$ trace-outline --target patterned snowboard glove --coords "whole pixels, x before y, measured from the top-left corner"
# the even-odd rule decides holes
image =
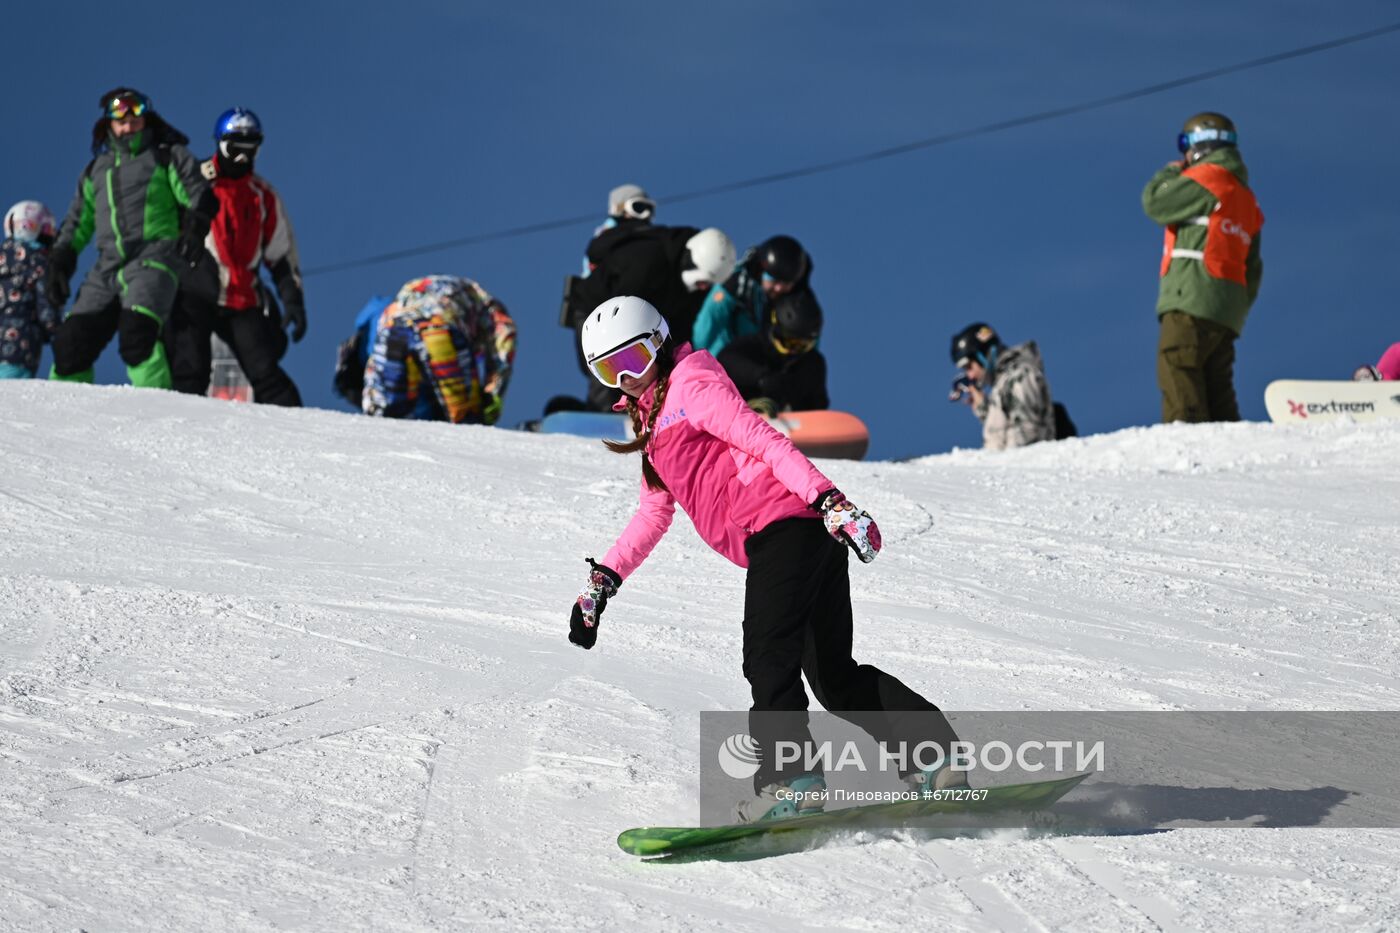
[[[821,516],[827,531],[835,539],[849,546],[864,564],[874,560],[883,545],[879,528],[868,513],[855,507],[835,488],[818,497],[812,506]]]
[[[577,598],[571,612],[569,642],[585,649],[591,649],[596,642],[598,625],[608,599],[615,594],[623,581],[613,570],[588,558],[588,562],[593,568],[589,575],[588,581]]]

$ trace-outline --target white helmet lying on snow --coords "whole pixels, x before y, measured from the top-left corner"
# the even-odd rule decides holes
[[[683,265],[682,280],[690,291],[699,291],[726,280],[732,272],[737,262],[737,250],[728,236],[721,230],[712,227],[699,231],[686,242],[688,261]]]

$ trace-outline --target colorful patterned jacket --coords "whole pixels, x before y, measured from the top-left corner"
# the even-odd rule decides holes
[[[505,307],[471,279],[452,276],[430,276],[407,282],[379,318],[366,370],[362,406],[366,414],[388,417],[445,420],[455,423],[494,423],[508,386],[515,352],[516,328]],[[426,380],[432,395],[422,389]]]

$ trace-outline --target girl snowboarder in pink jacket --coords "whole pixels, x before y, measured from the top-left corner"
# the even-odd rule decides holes
[[[582,352],[595,379],[625,394],[616,407],[632,416],[635,440],[605,443],[617,453],[641,452],[643,477],[639,509],[601,563],[588,559],[593,568],[571,611],[569,641],[588,650],[596,643],[600,617],[608,601],[666,533],[678,503],[708,545],[747,571],[743,627],[743,670],[753,692],[749,731],[759,750],[761,765],[753,780],[758,799],[742,803],[737,814],[743,820],[772,819],[820,811],[826,799],[822,774],[800,772],[801,762],[779,766],[773,749],[778,741],[809,742],[803,672],[822,706],[857,724],[891,747],[933,741],[946,751],[957,736],[937,708],[891,675],[851,659],[852,620],[846,548],[867,563],[881,548],[879,529],[867,513],[855,507],[781,434],[750,409],[711,353],[671,344],[667,323],[655,307],[637,297],[618,297],[599,305],[581,327]],[[965,774],[946,769],[907,774],[914,786],[965,786]]]

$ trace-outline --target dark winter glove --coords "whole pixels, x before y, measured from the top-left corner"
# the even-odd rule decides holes
[[[828,533],[837,540],[849,546],[864,564],[874,560],[882,546],[882,539],[877,525],[868,513],[855,507],[837,490],[833,489],[818,497],[812,506],[821,516]]]
[[[185,210],[181,223],[181,231],[176,246],[177,253],[191,267],[195,266],[206,252],[205,241],[211,228],[213,220],[219,212],[220,206],[212,185],[205,187],[198,200]]]
[[[176,248],[180,257],[188,266],[193,267],[197,264],[205,251],[204,239],[206,234],[199,231],[196,225],[192,224],[187,221],[178,240]],[[186,218],[195,216],[190,213]]]
[[[206,253],[205,240],[209,233],[213,219],[218,210],[217,201],[210,190],[200,201],[185,212],[181,226],[181,232],[176,245],[177,253],[188,266],[194,267]]]
[[[502,414],[503,400],[498,394],[486,393],[483,397],[482,419],[484,424],[489,426],[496,424]]]
[[[591,649],[596,642],[598,625],[608,599],[615,594],[623,581],[613,570],[588,558],[588,562],[592,567],[588,581],[577,598],[571,612],[569,642],[585,649]]]
[[[305,335],[307,328],[307,319],[304,305],[299,302],[288,301],[284,302],[284,312],[282,318],[282,326],[284,330],[291,325],[291,340],[295,343],[299,342]]]
[[[77,255],[70,246],[55,246],[50,253],[45,285],[45,293],[50,305],[56,310],[62,310],[71,292],[70,283],[77,265]]]

